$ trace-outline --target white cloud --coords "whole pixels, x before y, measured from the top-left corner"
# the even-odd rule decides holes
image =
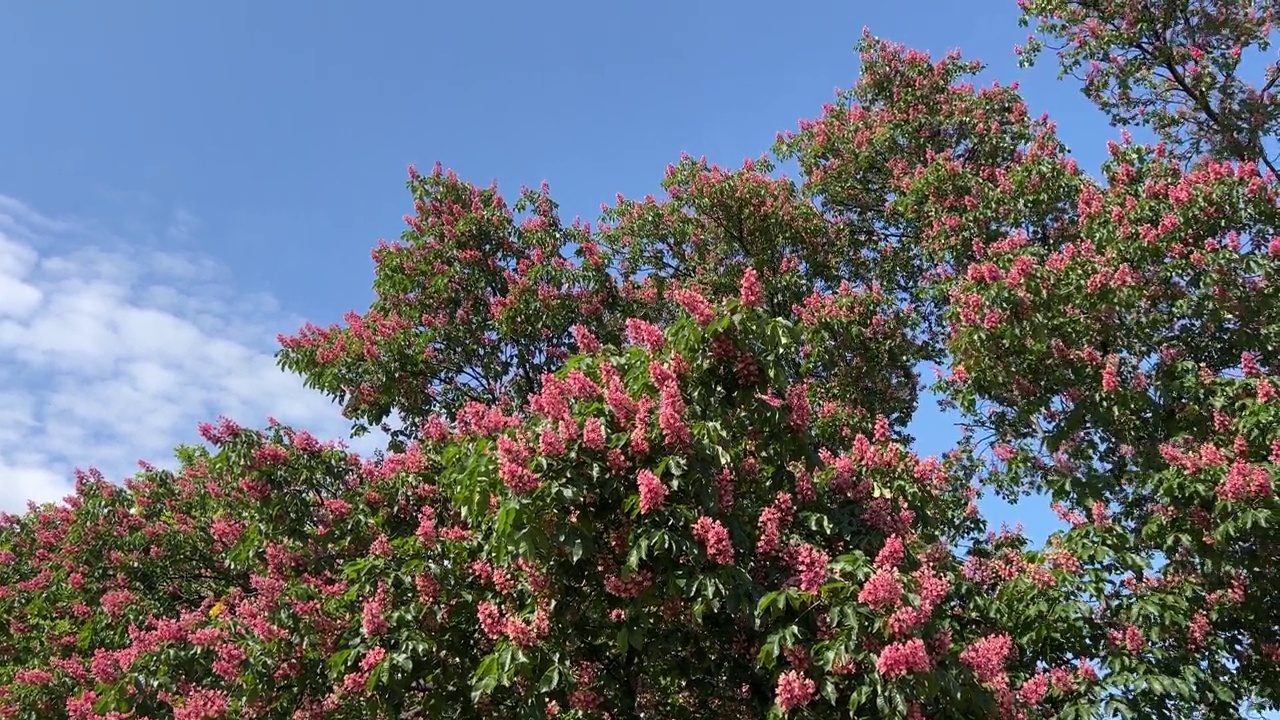
[[[327,437],[345,437],[347,426],[332,403],[274,365],[275,333],[296,329],[301,321],[284,313],[272,296],[239,292],[226,269],[208,257],[123,241],[83,223],[45,217],[20,201],[0,195],[0,511],[21,511],[28,501],[58,501],[71,490],[73,468],[95,467],[115,481],[132,475],[139,459],[170,466],[174,445],[199,441],[196,424],[225,414],[248,426],[261,426],[269,416]],[[196,218],[179,211],[164,234],[184,237],[200,228]],[[351,443],[357,451],[373,449],[376,437]]]

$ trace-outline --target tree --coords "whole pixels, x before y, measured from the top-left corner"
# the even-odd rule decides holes
[[[516,207],[441,170],[409,176],[416,207],[402,241],[376,251],[378,299],[365,315],[282,339],[281,363],[345,404],[356,430],[385,423],[395,434],[389,450],[366,461],[286,426],[248,431],[227,420],[201,429],[211,448],[181,448],[179,471],[146,470],[120,488],[86,474],[72,499],[0,524],[0,658],[0,717],[349,718],[1102,717],[1233,717],[1244,703],[1275,708],[1280,643],[1273,550],[1280,426],[1275,415],[1276,273],[1280,266],[1275,177],[1252,164],[1210,159],[1189,167],[1162,147],[1116,144],[1102,183],[1079,171],[1047,120],[1030,118],[1014,87],[973,87],[980,66],[955,54],[937,59],[864,35],[859,84],[775,144],[775,156],[799,160],[803,182],[777,178],[767,157],[732,171],[687,157],[668,168],[664,197],[607,206],[599,227],[561,225],[547,189],[523,193]],[[905,429],[920,394],[914,367],[928,359],[950,365],[937,387],[966,415],[967,435],[941,459],[915,456]],[[1072,527],[1036,550],[1016,531],[989,532],[973,501],[985,490],[1050,493]]]
[[[1273,0],[1019,0],[1025,24],[1033,24],[1036,31],[1025,50],[1024,59],[1031,63],[1046,44],[1056,51],[1062,72],[1082,79],[1084,93],[1119,126],[1147,125],[1185,161],[1206,157],[1257,163],[1276,173],[1276,140],[1280,132],[1280,102],[1275,93],[1280,76],[1280,61],[1257,55],[1269,51],[1274,24],[1280,19],[1280,4]]]

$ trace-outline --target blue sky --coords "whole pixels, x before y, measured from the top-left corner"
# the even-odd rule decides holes
[[[345,428],[332,407],[273,369],[274,335],[309,320],[325,325],[371,300],[371,249],[380,237],[396,237],[410,204],[402,185],[408,163],[427,168],[437,159],[477,183],[497,179],[507,194],[547,179],[565,214],[594,220],[600,202],[657,191],[664,167],[685,151],[729,165],[767,149],[777,131],[791,128],[856,79],[857,58],[852,49],[862,29],[939,54],[956,47],[991,64],[990,78],[1020,81],[1033,112],[1049,111],[1084,167],[1095,169],[1114,130],[1051,65],[1019,71],[1012,47],[1025,39],[1013,0],[970,2],[903,0],[894,3],[806,2],[789,5],[755,0],[519,3],[340,2],[336,0],[94,3],[44,0],[0,4],[0,257],[0,510],[63,495],[71,466],[97,465],[113,477],[124,477],[139,457],[162,462],[176,443],[196,440],[195,423],[226,411],[247,424],[261,424],[269,414],[336,436]],[[916,424],[925,452],[943,450],[955,436],[949,421],[929,414]],[[1024,520],[1041,537],[1051,517],[1043,507],[997,511],[998,520]]]

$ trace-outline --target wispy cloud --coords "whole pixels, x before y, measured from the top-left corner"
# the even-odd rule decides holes
[[[274,365],[275,333],[300,325],[270,295],[241,292],[225,268],[207,256],[134,244],[85,222],[47,217],[18,200],[0,195],[0,511],[20,511],[28,501],[58,500],[70,491],[73,468],[96,467],[117,481],[133,473],[140,458],[167,466],[175,445],[199,441],[195,425],[224,413],[248,425],[261,425],[269,415],[324,436],[345,436],[347,426],[332,403]],[[200,228],[197,219],[180,211],[162,235],[186,237]],[[378,440],[370,439],[355,448],[369,450]]]

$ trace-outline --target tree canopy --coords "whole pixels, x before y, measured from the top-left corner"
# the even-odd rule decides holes
[[[342,403],[356,433],[383,426],[391,444],[369,459],[274,421],[259,431],[225,419],[200,427],[206,445],[179,448],[177,471],[147,468],[121,485],[81,472],[73,497],[0,521],[0,718],[740,718],[1223,718],[1280,704],[1280,643],[1275,480],[1280,454],[1275,371],[1280,344],[1280,187],[1267,155],[1274,65],[1256,91],[1235,86],[1237,49],[1266,49],[1273,3],[1023,0],[1038,45],[1062,41],[1064,72],[1092,63],[1084,92],[1122,124],[1149,123],[1164,142],[1114,141],[1099,179],[1079,169],[1048,118],[1033,118],[1015,86],[974,84],[982,65],[954,53],[937,59],[864,33],[858,84],[775,142],[772,151],[733,170],[686,156],[667,168],[661,198],[617,199],[595,225],[563,223],[548,188],[524,189],[513,204],[440,168],[408,174],[413,204],[402,239],[375,249],[377,297],[367,312],[281,338],[280,364]],[[989,530],[975,503],[982,492],[1047,494],[1068,526],[1037,548],[1014,529]],[[921,399],[921,363],[946,365],[933,388],[965,416],[965,435],[942,457],[919,457],[906,428]],[[781,178],[775,164],[795,160],[800,180]],[[1190,77],[1179,99],[1160,83]]]

